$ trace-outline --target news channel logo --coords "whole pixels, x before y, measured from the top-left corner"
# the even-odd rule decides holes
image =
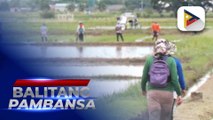
[[[13,88],[13,95],[11,99],[9,101],[8,109],[11,110],[82,110],[95,109],[95,98],[90,96],[90,89],[88,86],[90,80],[88,79],[39,79],[19,79],[14,83]]]
[[[180,7],[177,12],[177,26],[179,30],[184,31],[202,31],[205,27],[205,11],[202,7],[198,6],[182,6],[184,7]]]

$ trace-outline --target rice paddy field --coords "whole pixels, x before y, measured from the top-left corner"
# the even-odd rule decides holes
[[[176,18],[139,18],[139,24],[143,27],[135,29],[128,29],[123,32],[125,42],[153,42],[151,38],[152,33],[151,32],[150,26],[153,20],[157,21],[161,27],[160,38],[164,38],[170,41],[176,42],[177,48],[178,50],[175,56],[179,58],[183,64],[183,68],[186,82],[189,87],[196,83],[198,79],[202,77],[206,73],[213,68],[213,35],[213,18],[206,17],[206,28],[204,31],[196,33],[192,32],[182,32],[176,29]],[[54,19],[43,19],[39,18],[39,13],[28,13],[24,14],[17,14],[16,16],[21,18],[16,21],[9,24],[4,24],[3,27],[9,35],[6,36],[10,42],[29,42],[37,43],[41,42],[39,31],[40,27],[42,23],[46,23],[48,30],[49,37],[48,39],[48,43],[74,43],[76,39],[76,34],[75,32],[79,21],[83,21],[86,27],[85,42],[90,43],[116,43],[116,38],[115,34],[114,27],[116,23],[116,17],[120,15],[119,13],[110,14],[108,13],[103,14],[99,13],[90,15],[86,15],[82,13],[74,13],[74,19],[70,21],[62,21]],[[104,118],[111,118],[121,120],[128,120],[140,114],[146,110],[146,100],[144,96],[142,96],[140,84],[140,79],[137,80],[139,81],[132,85],[131,85],[126,89],[120,92],[105,96],[98,100],[97,103],[97,109],[102,109],[98,107],[98,106],[102,106],[106,109],[101,110],[106,113]],[[7,28],[12,28],[17,32],[13,33],[13,31],[7,31]],[[19,36],[23,36],[22,40],[18,39],[18,41],[14,38],[21,37]]]

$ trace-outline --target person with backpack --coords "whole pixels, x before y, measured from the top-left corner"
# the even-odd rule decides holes
[[[123,43],[124,41],[124,39],[122,33],[122,25],[118,22],[116,25],[115,30],[116,32],[117,42],[119,42],[119,36],[121,39]]]
[[[177,68],[178,79],[182,92],[183,95],[185,95],[186,91],[186,83],[184,77],[183,71],[182,69],[182,65],[179,59],[176,57],[174,55],[177,50],[177,48],[175,44],[164,39],[158,39],[155,43],[155,45],[157,45],[161,43],[164,43],[166,45],[167,49],[166,55],[173,58],[175,60]]]
[[[176,92],[178,96],[177,101],[182,101],[181,94],[180,86],[178,82],[176,64],[173,58],[166,55],[167,49],[166,45],[164,43],[160,43],[154,47],[154,55],[152,56],[148,56],[145,63],[143,71],[143,74],[141,84],[142,92],[147,98],[148,110],[149,116],[149,120],[171,120],[172,111],[173,103],[173,91],[177,91]]]
[[[80,40],[80,42],[83,42],[84,40],[85,28],[83,23],[81,22],[80,21],[76,31],[77,35],[77,37],[76,41]]]

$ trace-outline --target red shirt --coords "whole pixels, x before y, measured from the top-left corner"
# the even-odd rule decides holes
[[[152,31],[155,31],[160,32],[160,25],[156,23],[153,23],[151,29],[152,27]]]

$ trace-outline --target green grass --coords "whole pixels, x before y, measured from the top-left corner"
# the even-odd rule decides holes
[[[213,55],[212,57],[213,52],[213,48],[212,46],[213,42],[212,40],[213,38],[212,33],[213,35],[213,30],[208,30],[203,33],[199,35],[200,34],[190,37],[192,38],[186,39],[184,39],[184,42],[181,42],[177,44],[178,46],[178,51],[177,56],[181,59],[183,63],[184,71],[187,83],[190,85],[199,79],[196,78],[199,78],[203,76],[206,72],[213,68]]]
[[[125,120],[129,119],[129,116],[136,116],[140,113],[144,111],[146,108],[146,101],[144,95],[143,97],[140,91],[140,85],[138,84],[135,85],[131,85],[128,89],[121,93],[103,97],[103,98],[98,100],[97,105],[97,109],[99,109],[99,105],[104,108],[103,113],[107,113],[102,117],[104,118],[116,120]]]

